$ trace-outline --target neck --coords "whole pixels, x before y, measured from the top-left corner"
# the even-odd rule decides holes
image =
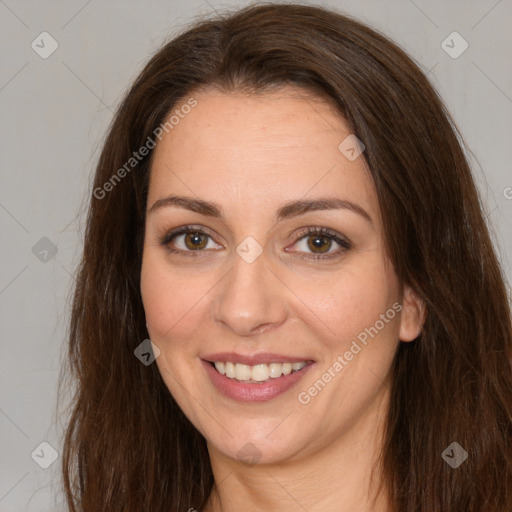
[[[333,441],[327,443],[313,454],[303,457],[298,453],[293,459],[277,463],[248,465],[225,456],[208,443],[215,483],[207,503],[202,512],[233,512],[243,510],[254,512],[258,511],[275,512],[292,509],[313,512],[391,512],[385,490],[381,493],[378,488],[381,476],[380,458],[383,438],[385,413],[388,406],[389,392],[386,387],[378,406],[370,408],[366,416],[356,419],[349,428]]]

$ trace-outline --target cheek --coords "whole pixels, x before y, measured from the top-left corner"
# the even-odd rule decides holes
[[[144,307],[147,324],[151,334],[159,333],[165,329],[165,323],[169,324],[167,330],[171,327],[170,321],[174,307],[173,295],[169,292],[170,282],[163,266],[156,257],[153,256],[151,249],[144,251],[141,273],[141,294]]]
[[[170,339],[179,340],[198,327],[199,319],[207,306],[207,295],[214,283],[213,278],[211,283],[207,276],[194,273],[186,273],[178,271],[172,267],[158,249],[150,247],[145,249],[141,271],[141,294],[149,333],[154,341],[163,341]]]
[[[325,333],[326,339],[338,349],[341,343],[349,342],[366,329],[372,326],[397,302],[399,297],[397,280],[392,271],[387,270],[377,253],[361,258],[357,264],[348,266],[342,271],[314,280],[307,280],[302,282],[300,295],[308,298],[304,302],[314,314],[311,318],[316,318],[315,323]],[[398,314],[393,309],[386,319],[384,332],[388,333],[397,330]]]
[[[338,432],[348,419],[356,417],[369,407],[381,389],[397,348],[400,319],[399,287],[397,277],[384,266],[378,257],[358,260],[358,266],[354,265],[324,281],[316,288],[312,283],[302,290],[308,292],[314,312],[308,321],[311,332],[316,333],[320,363],[316,374],[305,381],[298,391],[298,399],[301,404],[308,404],[311,400],[312,406],[318,415],[330,414],[338,425],[331,424],[332,429]]]
[[[194,411],[189,408],[187,397],[180,382],[191,382],[193,373],[191,368],[194,358],[194,347],[189,343],[190,335],[197,327],[201,303],[200,299],[205,293],[200,279],[175,271],[159,250],[150,246],[145,248],[141,271],[141,293],[149,336],[152,341],[159,348],[161,353],[156,362],[162,377],[171,393],[183,409],[190,415],[194,416]]]

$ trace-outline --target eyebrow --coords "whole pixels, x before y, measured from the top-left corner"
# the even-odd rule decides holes
[[[304,214],[311,211],[339,209],[347,209],[358,214],[373,225],[373,220],[366,210],[357,204],[350,201],[331,197],[321,197],[308,200],[298,200],[287,202],[278,209],[276,214],[277,222]],[[217,218],[222,218],[222,207],[216,203],[199,199],[183,196],[173,195],[157,200],[148,211],[149,214],[161,208],[174,206],[186,209],[207,216]]]

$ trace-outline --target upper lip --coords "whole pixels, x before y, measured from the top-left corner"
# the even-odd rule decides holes
[[[240,354],[233,352],[220,352],[218,353],[208,354],[201,357],[204,360],[211,362],[231,362],[237,364],[243,364],[251,366],[259,364],[282,363],[309,362],[313,362],[313,360],[307,357],[297,357],[273,353],[259,353],[248,355]]]

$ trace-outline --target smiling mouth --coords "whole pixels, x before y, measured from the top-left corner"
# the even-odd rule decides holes
[[[252,366],[238,363],[217,361],[215,362],[209,361],[210,365],[220,374],[228,378],[239,382],[250,383],[256,383],[260,384],[269,382],[272,380],[298,372],[314,361],[306,361],[290,363],[281,363],[259,364]]]

